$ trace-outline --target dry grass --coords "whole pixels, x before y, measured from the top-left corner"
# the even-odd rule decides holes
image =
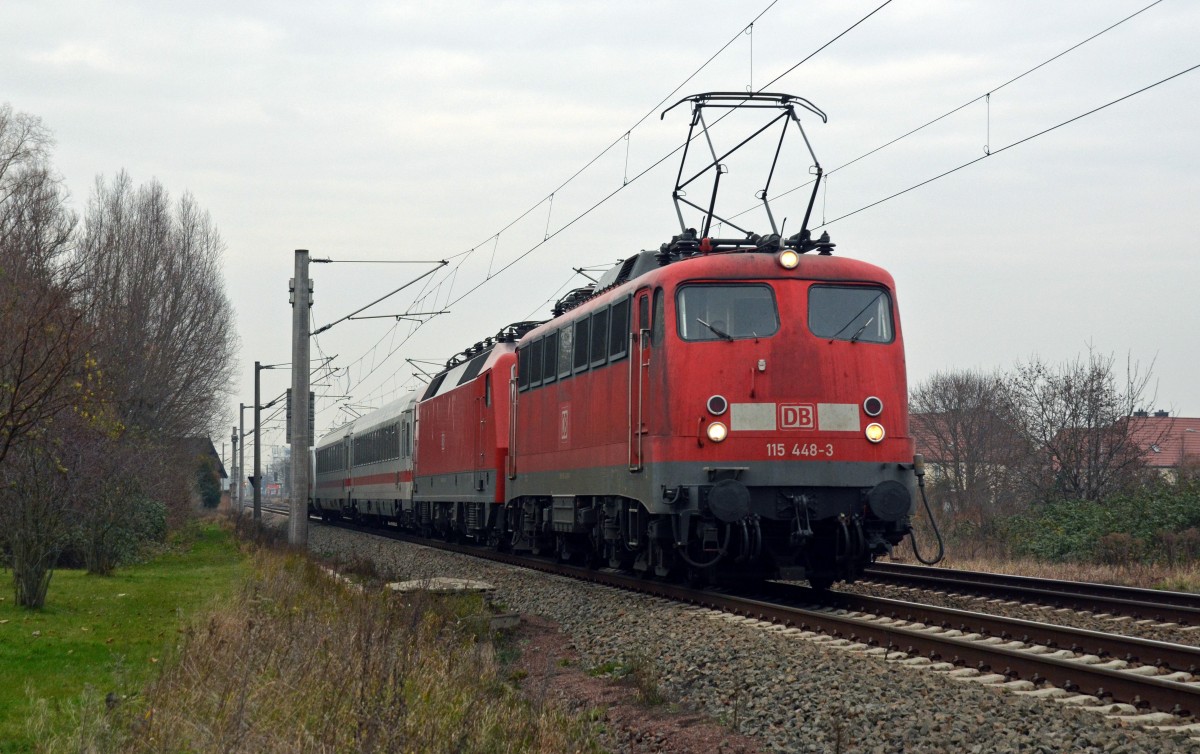
[[[592,750],[586,725],[576,723],[551,705],[530,706],[506,683],[478,598],[442,598],[423,593],[402,596],[379,587],[356,588],[330,578],[315,564],[298,554],[262,549],[255,554],[254,574],[234,604],[215,612],[185,631],[176,657],[139,698],[106,701],[93,694],[78,701],[77,729],[70,737],[44,740],[42,751],[219,752],[563,752]]]
[[[965,553],[956,552],[957,548],[948,545],[945,559],[938,566],[963,570],[984,571],[1034,577],[1081,581],[1188,592],[1200,592],[1200,563],[1190,563],[1173,566],[1135,562],[1108,564],[1057,562],[1043,562],[1031,559],[1018,559],[1009,557],[1000,552],[1000,548],[976,547]],[[893,562],[916,563],[910,548],[898,548]]]

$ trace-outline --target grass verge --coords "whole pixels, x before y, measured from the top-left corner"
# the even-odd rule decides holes
[[[213,524],[190,529],[186,535],[174,538],[174,546],[150,562],[126,568],[109,577],[90,576],[81,571],[55,571],[45,609],[31,612],[14,606],[11,590],[0,594],[0,677],[6,680],[0,684],[0,753],[35,751],[39,738],[60,736],[75,728],[80,695],[118,700],[131,694],[154,677],[175,644],[182,621],[218,598],[234,594],[245,571],[245,561],[230,533]]]
[[[263,546],[253,553],[251,572],[236,597],[192,623],[181,635],[175,657],[139,695],[112,705],[99,692],[78,698],[71,710],[77,725],[69,734],[42,737],[40,750],[50,752],[318,752],[555,752],[594,751],[590,723],[567,715],[553,705],[529,702],[506,679],[497,644],[489,629],[487,604],[477,596],[440,596],[424,592],[399,595],[372,579],[363,584],[334,579],[303,554]]]

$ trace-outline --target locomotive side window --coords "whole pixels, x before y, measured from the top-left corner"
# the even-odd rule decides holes
[[[610,323],[609,356],[610,361],[615,361],[625,356],[628,349],[629,324],[628,319],[630,304],[630,298],[625,298],[613,304],[611,308]]]
[[[576,373],[584,371],[588,368],[589,360],[589,326],[590,320],[587,316],[574,323],[574,370]]]
[[[653,318],[651,326],[651,342],[656,345],[662,345],[665,332],[665,311],[664,294],[662,288],[656,288],[654,294],[654,307]]]
[[[773,290],[769,285],[755,284],[695,284],[681,287],[677,293],[677,326],[680,337],[686,341],[703,341],[726,340],[771,336],[779,330],[779,319]]]
[[[889,343],[894,339],[893,322],[890,297],[886,289],[863,286],[835,286],[815,285],[810,288],[808,307],[809,330],[817,337],[854,342]]]
[[[594,312],[591,316],[591,367],[603,366],[607,359],[609,311],[607,307]]]
[[[546,335],[543,342],[544,354],[543,384],[547,384],[552,382],[556,379],[558,362],[558,336],[557,332],[552,332]]]
[[[529,387],[536,387],[541,385],[543,365],[543,347],[544,341],[540,339],[533,342],[529,349],[529,356],[528,360],[529,370]]]
[[[573,325],[568,324],[559,331],[559,350],[558,375],[561,380],[571,375],[573,364],[573,349],[572,349],[574,329]]]
[[[527,390],[529,386],[529,347],[525,346],[518,350],[518,388],[522,391]]]

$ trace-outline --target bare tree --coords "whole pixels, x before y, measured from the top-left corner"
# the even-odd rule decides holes
[[[78,247],[85,293],[82,298],[89,320],[103,335],[97,350],[110,378],[119,412],[125,425],[161,438],[177,438],[207,434],[228,385],[235,337],[231,309],[225,295],[220,265],[224,244],[209,215],[187,193],[173,206],[165,189],[156,180],[137,188],[123,171],[110,183],[98,178],[85,218],[85,229]]]
[[[926,444],[931,468],[936,470],[930,490],[957,523],[969,523],[977,529],[986,529],[997,511],[1010,512],[1019,499],[1017,493],[1030,453],[1001,374],[964,371],[936,373],[915,387],[910,398],[911,420],[915,434]]]
[[[1029,440],[1044,452],[1044,473],[1029,476],[1043,500],[1054,496],[1095,501],[1131,486],[1140,479],[1144,470],[1143,449],[1134,438],[1129,419],[1136,411],[1153,402],[1153,395],[1147,395],[1153,367],[1142,373],[1138,364],[1128,361],[1123,379],[1114,371],[1115,357],[1098,354],[1090,348],[1085,356],[1057,366],[1048,365],[1035,358],[1018,366],[1009,382],[1009,391]]]
[[[85,389],[84,328],[81,312],[73,305],[74,268],[66,263],[76,218],[66,207],[66,193],[49,166],[50,136],[39,120],[0,105],[0,464],[22,437],[76,403]]]

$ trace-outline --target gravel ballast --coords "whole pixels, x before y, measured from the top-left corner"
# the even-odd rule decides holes
[[[662,600],[346,530],[313,524],[309,531],[312,552],[345,560],[368,558],[390,579],[419,579],[440,576],[484,580],[496,587],[495,600],[507,609],[543,617],[558,624],[588,667],[649,662],[668,701],[701,712],[779,752],[1022,752],[1096,752],[1128,754],[1139,752],[1200,752],[1200,743],[1184,734],[1147,729],[1094,711],[1037,699],[833,647],[827,644]]]

